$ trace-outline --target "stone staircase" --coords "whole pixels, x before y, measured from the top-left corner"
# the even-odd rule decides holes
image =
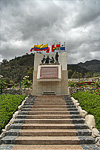
[[[0,150],[88,150],[99,150],[99,148],[94,144],[94,140],[91,136],[91,132],[88,128],[84,123],[84,119],[79,115],[79,113],[69,97],[50,95],[41,95],[43,96],[38,96],[35,100],[32,97],[27,100],[24,105],[19,114],[12,125],[10,126],[10,130],[7,131],[5,137],[1,139],[1,143]]]

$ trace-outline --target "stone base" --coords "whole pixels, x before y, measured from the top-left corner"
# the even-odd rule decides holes
[[[41,95],[45,92],[55,92],[56,95],[69,95],[68,90],[68,71],[64,70],[63,69],[61,73],[62,75],[61,81],[54,81],[40,82],[37,81],[37,71],[33,71],[33,89],[32,94],[37,96]]]

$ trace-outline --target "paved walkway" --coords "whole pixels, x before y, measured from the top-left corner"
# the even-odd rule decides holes
[[[0,150],[88,150],[99,150],[99,148],[94,144],[94,140],[91,135],[91,131],[89,129],[84,123],[84,119],[80,116],[78,111],[74,105],[69,97],[60,96],[56,96],[50,95],[51,96],[42,95],[44,96],[33,97],[29,98],[25,103],[21,111],[17,117],[12,125],[10,126],[10,130],[6,131],[6,135],[1,141],[2,145],[0,146]]]

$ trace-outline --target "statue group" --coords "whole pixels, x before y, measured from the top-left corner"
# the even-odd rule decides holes
[[[59,63],[58,60],[59,55],[58,52],[56,52],[55,59],[52,57],[50,59],[48,55],[45,59],[45,55],[44,54],[42,61],[41,59],[42,64],[57,63]]]

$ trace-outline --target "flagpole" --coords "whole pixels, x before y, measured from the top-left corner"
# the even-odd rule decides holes
[[[65,41],[64,43],[65,51],[67,52],[65,45]]]

